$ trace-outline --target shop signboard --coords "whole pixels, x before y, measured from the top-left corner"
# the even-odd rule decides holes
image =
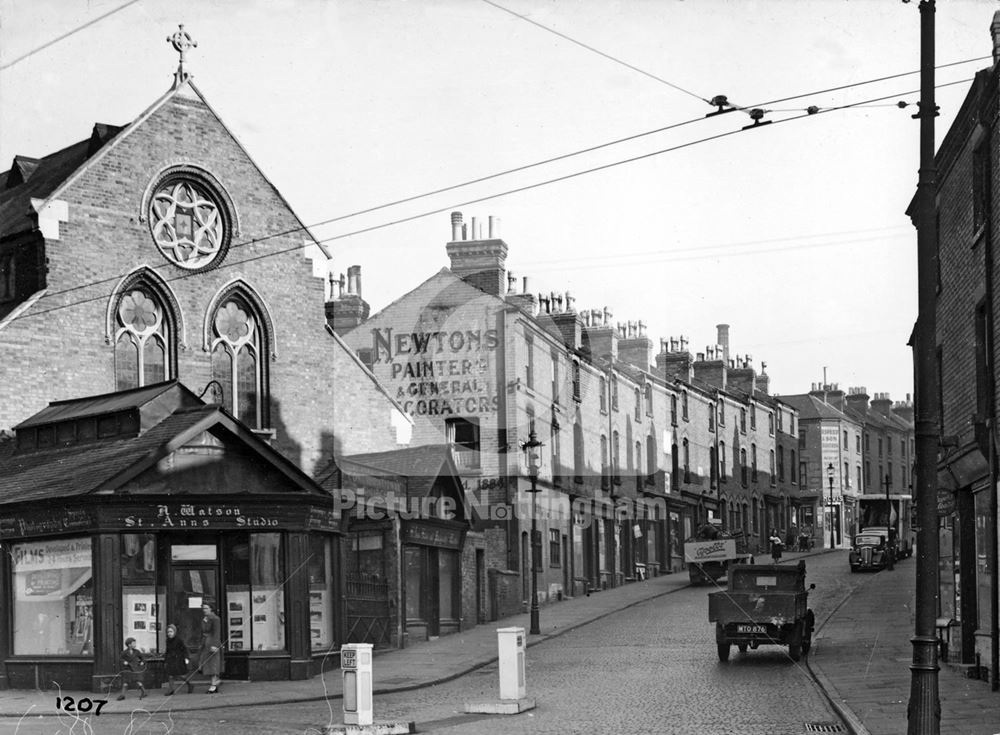
[[[462,530],[414,522],[409,522],[404,525],[403,532],[403,543],[417,544],[457,549],[461,548],[462,542]]]

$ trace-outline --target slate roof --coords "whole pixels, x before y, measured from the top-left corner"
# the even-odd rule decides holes
[[[186,441],[202,432],[218,428],[251,451],[304,492],[326,495],[318,485],[287,458],[260,439],[218,405],[202,403],[192,392],[177,381],[173,380],[139,389],[55,402],[20,424],[18,430],[71,419],[135,408],[139,410],[141,428],[137,434],[115,436],[54,447],[18,449],[18,441],[11,439],[0,441],[0,504],[48,500],[111,492],[173,452]]]
[[[807,394],[785,395],[777,396],[778,400],[798,410],[800,420],[820,419],[847,420],[857,424],[861,421],[857,418],[844,413],[814,396]]]
[[[357,454],[343,457],[338,460],[339,467],[345,473],[363,476],[376,476],[390,474],[405,480],[409,497],[426,497],[437,480],[441,475],[454,477],[458,485],[457,470],[452,459],[449,445],[433,444],[374,453]]]
[[[136,389],[82,398],[51,402],[48,406],[19,424],[14,429],[22,429],[44,424],[112,413],[132,408],[138,408],[153,399],[173,389],[177,385],[176,381],[167,381]]]
[[[16,452],[16,441],[10,440],[0,443],[0,503],[20,502],[86,495],[104,489],[114,478],[153,454],[167,454],[166,447],[177,436],[193,428],[220,409],[216,406],[207,405],[196,409],[187,409],[174,413],[144,433],[136,436],[29,452]]]
[[[97,124],[90,138],[80,141],[40,159],[27,159],[21,155],[16,158],[14,167],[0,174],[0,238],[32,229],[33,223],[31,199],[46,199],[98,149],[121,131],[123,127]],[[27,181],[20,181],[23,171],[29,174]]]

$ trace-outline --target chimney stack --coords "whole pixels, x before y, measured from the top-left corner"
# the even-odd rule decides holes
[[[447,244],[446,250],[451,262],[451,269],[454,274],[474,286],[494,296],[503,296],[505,292],[505,263],[508,247],[498,236],[498,220],[490,219],[490,238],[482,239],[482,227],[476,218],[471,218],[471,226],[468,231],[471,235],[471,239],[465,239],[466,231],[462,223],[463,219],[461,212],[451,212],[452,241]]]
[[[717,344],[722,350],[721,358],[727,365],[729,362],[729,324],[717,324]]]
[[[657,372],[667,381],[681,380],[689,383],[692,379],[693,361],[692,356],[687,350],[687,342],[685,338],[676,338],[672,337],[668,340],[661,340],[662,351],[655,357]]]
[[[348,268],[346,282],[342,274],[340,281],[335,280],[331,283],[340,285],[337,295],[331,294],[331,300],[326,303],[325,310],[327,321],[330,326],[338,335],[342,335],[361,325],[370,316],[370,305],[364,301],[361,295],[361,266],[353,265]]]

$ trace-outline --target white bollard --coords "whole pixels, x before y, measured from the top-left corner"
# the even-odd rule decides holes
[[[500,682],[500,700],[520,700],[525,698],[526,693],[525,670],[525,654],[526,642],[524,628],[520,627],[497,628],[499,657],[498,663]]]
[[[371,725],[373,720],[372,644],[360,643],[343,644],[341,648],[341,665],[343,677],[343,702],[344,724]]]

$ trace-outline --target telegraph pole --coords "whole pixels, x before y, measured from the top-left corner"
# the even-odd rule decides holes
[[[920,98],[918,117],[920,121],[919,144],[920,154],[915,219],[917,229],[918,283],[918,314],[913,337],[915,384],[916,503],[919,530],[917,540],[915,633],[912,639],[911,689],[908,707],[908,735],[938,735],[940,731],[940,704],[938,693],[937,641],[935,623],[938,608],[939,586],[938,558],[939,552],[936,495],[936,468],[938,444],[938,387],[936,337],[936,276],[937,256],[935,219],[936,169],[934,145],[934,120],[937,113],[934,88],[935,38],[935,0],[919,0],[921,23]]]

